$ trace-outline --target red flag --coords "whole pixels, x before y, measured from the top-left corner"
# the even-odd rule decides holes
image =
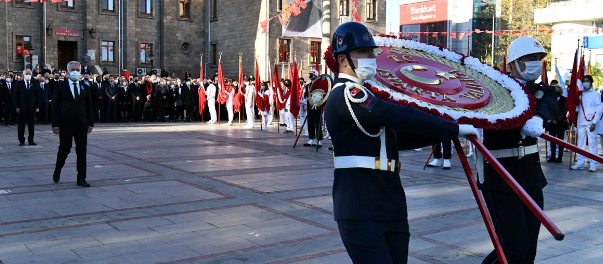
[[[572,126],[576,125],[577,118],[576,107],[578,104],[579,93],[577,84],[578,76],[578,48],[575,53],[573,64],[572,72],[568,89],[567,96],[566,105],[568,112],[568,120]]]
[[[300,108],[300,100],[299,96],[300,86],[300,81],[298,73],[297,62],[295,59],[293,66],[293,76],[291,81],[292,83],[291,90],[290,94],[291,94],[290,110],[292,115],[296,118],[297,118]]]
[[[256,97],[255,102],[256,100],[256,105],[260,111],[263,111],[263,98],[261,97],[259,92],[261,87],[261,82],[260,78],[259,69],[257,58],[256,59],[255,64],[255,68],[254,75],[255,81],[254,83],[256,91]]]
[[[549,85],[547,70],[547,62],[544,58],[542,61],[541,80],[544,84],[545,85]]]
[[[358,22],[360,22],[360,17],[357,10],[356,5],[355,3],[352,3],[352,9],[353,17],[353,21]]]
[[[461,41],[464,37],[466,33],[465,31],[461,31],[460,33],[459,31],[459,38]]]
[[[201,82],[198,90],[199,100],[199,114],[202,115],[203,113],[203,111],[206,105],[206,96],[203,85]]]
[[[287,23],[282,16],[282,14],[279,14],[278,17],[279,21],[282,26],[286,26]]]
[[[451,38],[456,38],[457,34],[457,32],[451,32],[450,35]]]
[[[244,82],[243,68],[242,59],[243,58],[239,57],[239,73],[238,80],[239,88],[235,95],[234,94],[233,103],[233,109],[235,113],[240,111],[241,105],[243,104],[244,100],[245,87],[243,82]]]
[[[228,99],[228,94],[226,91],[226,86],[222,68],[221,63],[221,58],[219,59],[218,70],[218,87],[219,85],[218,100],[219,104],[225,104]]]

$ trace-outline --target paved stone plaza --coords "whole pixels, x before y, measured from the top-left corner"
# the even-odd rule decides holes
[[[75,185],[75,148],[71,153],[58,185],[51,181],[59,138],[50,132],[50,126],[36,126],[36,146],[18,147],[16,127],[0,127],[0,263],[351,263],[340,240],[332,212],[331,188],[333,174],[332,155],[325,146],[317,152],[307,147],[292,148],[295,137],[276,132],[276,127],[270,127],[270,131],[248,130],[236,126],[172,123],[98,125],[88,139],[88,182],[94,187],[82,188]],[[402,179],[408,200],[411,237],[409,263],[477,263],[493,249],[463,172],[456,157],[451,171],[433,168],[421,169],[430,151],[425,147],[421,152],[409,151],[401,152],[403,166]],[[599,172],[568,171],[567,156],[563,165],[542,163],[550,184],[545,190],[546,212],[566,234],[566,241],[557,242],[542,227],[537,258],[538,263],[603,263],[603,166],[599,166]]]

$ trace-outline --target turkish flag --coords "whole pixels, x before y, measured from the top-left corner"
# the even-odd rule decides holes
[[[263,111],[264,108],[263,103],[262,97],[261,97],[259,92],[261,87],[261,82],[260,78],[258,62],[256,58],[255,65],[255,71],[254,73],[255,83],[254,83],[256,91],[256,97],[255,102],[256,100],[256,105],[260,111]]]
[[[219,88],[218,97],[218,102],[221,104],[225,104],[228,99],[228,94],[226,91],[226,86],[222,68],[221,63],[221,59],[219,59],[218,70],[218,84]]]
[[[547,70],[547,61],[543,59],[541,63],[542,63],[541,72],[541,80],[544,84],[545,85],[549,85]]]
[[[300,86],[299,72],[297,66],[297,62],[295,59],[293,66],[293,76],[291,82],[292,82],[290,104],[290,110],[292,115],[296,118],[297,118],[300,108],[300,100],[299,96]]]
[[[568,112],[568,120],[571,126],[575,126],[577,119],[576,107],[578,104],[579,99],[578,80],[580,75],[578,69],[579,65],[578,58],[578,53],[579,47],[575,53],[573,64],[572,72],[568,89],[566,105]]]
[[[198,89],[199,101],[199,114],[202,115],[203,115],[203,111],[206,105],[206,95],[202,83],[200,83],[200,85]]]

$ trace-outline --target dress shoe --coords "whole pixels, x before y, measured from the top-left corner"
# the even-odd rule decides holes
[[[322,141],[319,140],[317,144],[317,148],[322,148]]]
[[[77,186],[87,187],[91,187],[91,185],[84,180],[78,180],[77,182]]]
[[[335,148],[331,146],[327,148],[329,149],[327,150],[329,150],[333,151],[334,149]]]
[[[571,166],[570,169],[573,170],[582,170],[583,168],[583,164],[575,164]]]
[[[32,141],[33,142],[29,142],[29,145],[34,146],[38,145],[36,143]]]
[[[556,162],[557,159],[553,157],[552,157],[546,161],[550,163],[552,162]]]
[[[19,142],[19,146],[24,146],[25,144],[21,142],[20,144]]]
[[[53,179],[54,183],[58,183],[60,180],[60,173],[55,172],[54,174],[53,172]]]
[[[596,165],[594,166],[590,166],[589,168],[589,172],[596,172],[597,168],[596,169]]]
[[[451,163],[449,159],[444,159],[443,162],[443,169],[446,170],[447,170],[451,169]]]
[[[562,161],[563,163],[562,158],[557,158],[555,161],[555,163],[562,163]]]
[[[437,167],[442,166],[442,160],[438,159],[436,159],[432,160],[430,163],[429,162],[427,166],[430,167]]]

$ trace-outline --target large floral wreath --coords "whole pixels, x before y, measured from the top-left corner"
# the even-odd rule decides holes
[[[365,81],[364,86],[369,89],[380,99],[406,106],[410,106],[457,123],[470,124],[480,128],[497,130],[517,128],[522,125],[533,116],[536,110],[536,100],[529,90],[515,79],[497,69],[483,63],[479,60],[444,48],[409,40],[401,39],[387,35],[374,36],[377,45],[381,47],[407,49],[419,51],[449,60],[481,74],[499,84],[507,91],[512,99],[512,106],[509,111],[494,113],[487,113],[476,111],[468,111],[426,102],[399,92],[386,86],[375,80]],[[324,55],[327,65],[337,75],[339,70],[329,47]]]

